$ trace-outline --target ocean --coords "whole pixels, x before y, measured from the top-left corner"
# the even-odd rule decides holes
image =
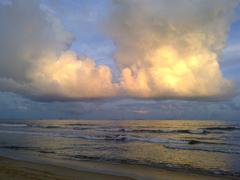
[[[30,121],[1,121],[0,126],[0,155],[11,154],[16,157],[21,157],[21,154],[27,154],[31,157],[40,158],[42,157],[54,160],[67,160],[75,163],[84,161],[120,164],[133,164],[156,168],[163,168],[184,171],[191,171],[223,175],[240,176],[240,123],[232,121],[221,121],[183,120],[34,120]]]

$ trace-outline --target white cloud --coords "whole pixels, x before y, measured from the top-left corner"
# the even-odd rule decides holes
[[[125,0],[113,0],[109,17],[104,25],[106,29],[106,35],[112,37],[117,46],[115,58],[121,73],[118,83],[113,83],[111,68],[105,65],[96,65],[95,61],[87,57],[77,57],[77,53],[67,50],[73,39],[71,34],[66,31],[60,21],[54,15],[52,10],[40,4],[39,0],[28,0],[22,1],[12,0],[12,4],[4,5],[0,3],[0,20],[1,24],[0,33],[0,90],[18,93],[27,96],[47,100],[74,100],[123,96],[142,98],[217,98],[231,95],[234,89],[232,82],[223,77],[219,66],[218,57],[224,46],[228,29],[232,19],[233,11],[237,1],[231,0],[215,0],[211,1],[205,0],[188,1],[144,0],[133,1]]]
[[[73,99],[88,99],[101,97],[102,98],[116,96],[116,89],[117,85],[112,84],[112,73],[109,67],[104,65],[96,66],[96,63],[92,60],[88,58],[78,58],[75,53],[71,51],[68,51],[63,53],[60,57],[52,56],[54,57],[46,57],[39,62],[36,66],[29,74],[29,78],[32,79],[32,85],[42,96],[46,95],[64,97]]]
[[[157,1],[151,0],[140,0],[136,1],[122,0],[121,1],[113,0],[112,14],[110,16],[110,21],[106,29],[107,33],[110,34],[117,44],[117,50],[115,56],[119,66],[122,71],[121,84],[127,96],[131,96],[143,98],[186,98],[227,96],[233,92],[233,84],[222,76],[218,60],[219,54],[222,50],[227,36],[227,32],[233,16],[233,9],[238,1],[218,0],[209,1],[207,0],[201,0],[191,1],[185,0],[181,1],[175,0],[171,1],[161,0]]]

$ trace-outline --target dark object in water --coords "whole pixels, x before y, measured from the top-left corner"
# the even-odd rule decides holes
[[[200,141],[192,140],[191,140],[187,143],[191,145],[202,143]]]
[[[223,130],[227,131],[231,131],[239,129],[240,128],[232,127],[234,126],[229,126],[227,127],[208,127],[203,129],[208,130],[222,130],[225,131]]]
[[[123,128],[118,131],[122,132],[126,132],[127,131]]]
[[[55,154],[55,152],[53,151],[41,150],[37,151],[40,153],[49,154],[50,153],[51,154]]]

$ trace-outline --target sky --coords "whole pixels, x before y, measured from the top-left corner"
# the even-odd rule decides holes
[[[171,1],[163,0],[89,0],[85,1],[65,0],[0,0],[0,20],[1,24],[0,37],[0,119],[143,119],[214,119],[237,120],[240,115],[240,78],[239,74],[240,66],[240,0],[194,0]]]

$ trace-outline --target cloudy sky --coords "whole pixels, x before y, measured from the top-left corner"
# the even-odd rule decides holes
[[[0,0],[0,113],[0,119],[54,119],[58,118],[65,119],[75,118],[80,119],[217,119],[236,120],[240,115],[240,72],[240,0],[234,0],[181,0],[168,1],[164,0],[85,0],[81,1],[69,0]]]

